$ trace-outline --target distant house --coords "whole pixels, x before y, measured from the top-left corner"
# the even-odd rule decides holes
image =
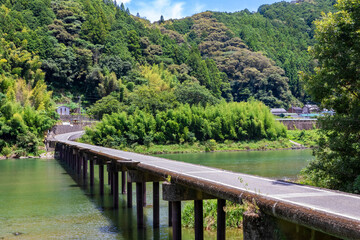
[[[316,105],[306,104],[303,108],[302,114],[306,114],[317,113],[319,112],[319,107]]]
[[[271,108],[271,112],[273,115],[280,116],[282,114],[284,114],[288,112],[283,108],[273,108],[272,110]]]
[[[288,113],[292,113],[301,114],[303,111],[304,110],[300,107],[291,107],[288,109]]]
[[[59,106],[56,110],[57,113],[61,116],[65,116],[70,115],[70,108],[66,106]]]

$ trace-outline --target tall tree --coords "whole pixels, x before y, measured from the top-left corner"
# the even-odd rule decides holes
[[[85,37],[86,38],[92,42],[96,44],[103,44],[110,28],[110,25],[104,12],[103,9],[98,1],[94,1],[93,5],[92,2],[88,0],[86,0],[84,6],[85,6],[86,16],[86,20],[83,24],[82,27],[82,31]]]
[[[338,189],[360,193],[360,88],[360,40],[359,36],[360,28],[360,2],[351,0],[339,0],[336,7],[339,11],[335,13],[325,15],[322,20],[316,21],[316,30],[315,37],[318,42],[311,50],[312,55],[318,60],[318,66],[315,70],[315,74],[304,77],[309,93],[313,96],[314,100],[320,102],[324,107],[337,111],[335,116],[326,117],[321,121],[322,129],[322,137],[319,143],[319,147],[315,152],[317,157],[315,161],[310,164],[305,171],[307,179],[318,185]]]

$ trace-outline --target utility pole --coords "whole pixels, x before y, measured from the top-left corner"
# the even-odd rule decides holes
[[[79,102],[78,100],[79,106],[79,120],[80,126],[82,124],[81,109],[81,95],[77,98],[79,98]]]

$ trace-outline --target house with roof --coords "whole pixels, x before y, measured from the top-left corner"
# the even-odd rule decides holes
[[[318,106],[317,105],[307,104],[303,107],[302,115],[303,114],[307,114],[318,113],[320,111]]]
[[[59,106],[58,108],[57,106],[56,112],[61,116],[66,116],[70,115],[70,108],[66,106]]]
[[[280,116],[281,114],[285,114],[288,112],[283,108],[273,108],[272,110],[271,108],[271,112],[273,115]]]
[[[289,113],[293,113],[300,114],[304,111],[303,110],[301,107],[290,107],[287,112]]]

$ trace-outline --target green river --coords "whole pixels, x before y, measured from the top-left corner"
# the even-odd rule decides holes
[[[146,229],[138,231],[136,227],[136,214],[135,201],[132,209],[126,208],[126,195],[120,195],[119,209],[115,211],[112,208],[112,199],[109,195],[109,188],[106,188],[105,197],[99,197],[97,186],[92,190],[84,186],[78,185],[73,179],[56,160],[30,159],[20,159],[12,160],[0,160],[0,239],[170,239],[171,230],[167,226],[167,202],[160,201],[160,229],[153,231],[152,226],[152,185],[147,183],[147,200],[148,206],[144,209]],[[311,150],[285,150],[283,151],[248,152],[233,152],[161,155],[161,157],[215,167],[233,171],[246,173],[273,178],[289,179],[294,178],[312,157]],[[227,233],[227,239],[241,239],[239,231],[229,229]],[[193,231],[189,229],[183,229],[183,239],[193,239]],[[216,239],[216,232],[205,231],[205,239]],[[132,190],[135,198],[135,185]]]

